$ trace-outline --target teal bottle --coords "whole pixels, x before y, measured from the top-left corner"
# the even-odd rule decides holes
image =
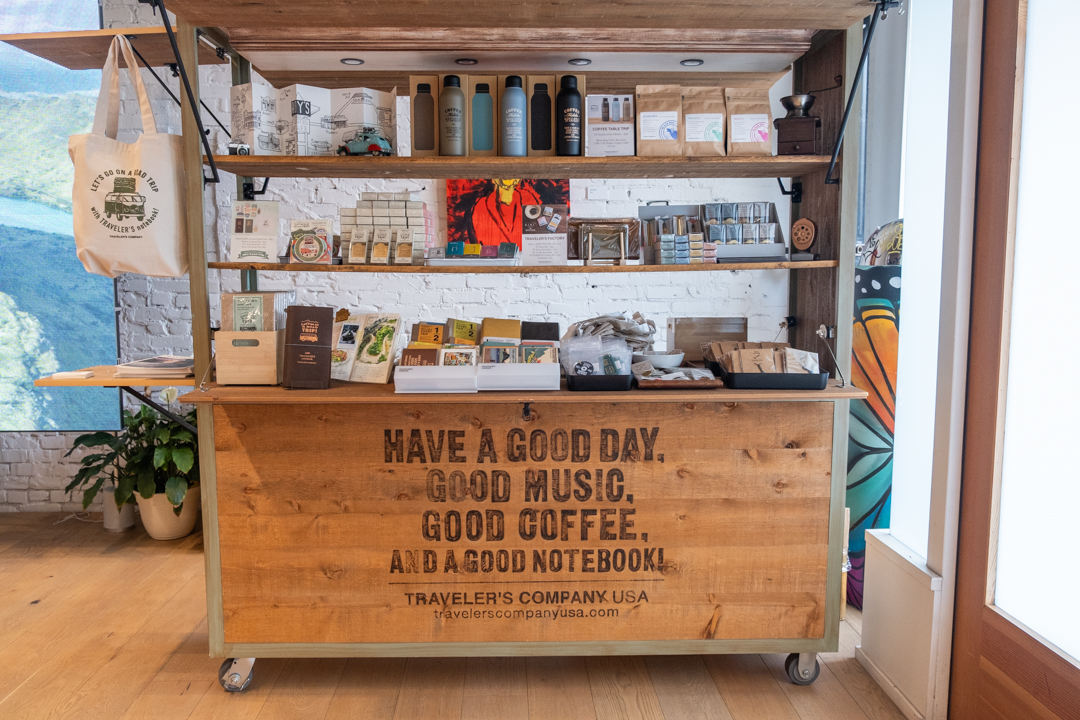
[[[493,101],[488,83],[477,83],[472,101],[471,110],[472,136],[472,148],[477,151],[494,151],[494,114]]]

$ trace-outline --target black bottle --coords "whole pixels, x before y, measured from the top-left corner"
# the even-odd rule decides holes
[[[558,156],[577,156],[581,155],[582,101],[581,96],[577,89],[577,83],[576,76],[566,75],[561,78],[560,90],[557,96],[556,131],[556,151]]]
[[[531,129],[530,148],[534,151],[550,151],[552,147],[551,129],[552,111],[551,100],[546,83],[537,83],[534,87],[534,92],[530,100],[530,123]]]

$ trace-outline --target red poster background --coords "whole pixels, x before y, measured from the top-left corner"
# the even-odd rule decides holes
[[[538,180],[476,180],[452,179],[447,181],[448,243],[457,241],[487,245],[497,245],[502,242],[513,242],[521,248],[523,206],[539,204],[566,204],[569,208],[569,180]]]

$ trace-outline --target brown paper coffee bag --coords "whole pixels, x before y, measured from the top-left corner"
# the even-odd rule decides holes
[[[678,156],[682,154],[682,88],[678,85],[639,85],[636,89],[637,111],[637,156]]]
[[[683,141],[683,155],[688,156],[726,156],[726,105],[724,88],[714,87],[682,87],[682,95],[683,125],[685,129]]]
[[[728,117],[727,131],[728,156],[772,156],[771,132],[772,122],[768,90],[763,88],[725,88],[725,94]]]

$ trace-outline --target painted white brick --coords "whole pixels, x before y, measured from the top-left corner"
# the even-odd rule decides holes
[[[29,500],[27,491],[23,490],[12,490],[10,489],[6,491],[7,497],[7,502],[16,506],[21,506],[26,504]]]

